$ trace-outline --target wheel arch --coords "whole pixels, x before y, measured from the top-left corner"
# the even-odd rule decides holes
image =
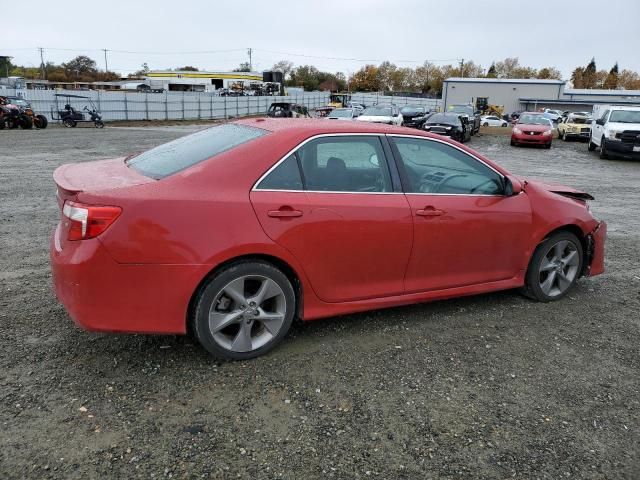
[[[583,267],[580,276],[584,275],[585,268],[590,263],[590,252],[591,246],[590,244],[589,233],[585,233],[583,229],[578,225],[574,223],[570,223],[558,226],[557,226],[541,237],[536,244],[531,253],[529,261],[530,262],[538,246],[548,238],[558,232],[568,232],[574,234],[579,240],[581,244],[583,252]]]
[[[260,261],[268,263],[281,270],[291,283],[295,293],[296,309],[295,319],[302,319],[303,313],[303,293],[302,282],[298,273],[289,263],[278,257],[273,255],[261,253],[253,253],[249,254],[239,255],[228,259],[214,266],[200,281],[194,290],[189,301],[186,316],[186,329],[187,333],[191,333],[193,329],[192,323],[194,318],[195,302],[200,292],[208,282],[212,278],[219,272],[233,264],[242,263],[247,263],[253,261]]]

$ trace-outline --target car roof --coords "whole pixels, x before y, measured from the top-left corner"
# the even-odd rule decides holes
[[[362,133],[387,134],[400,133],[430,137],[434,135],[411,128],[367,122],[327,122],[322,119],[304,118],[284,118],[280,119],[262,118],[244,119],[233,122],[242,125],[263,129],[274,133],[285,132],[311,136],[320,134],[343,133],[353,133],[355,134]]]

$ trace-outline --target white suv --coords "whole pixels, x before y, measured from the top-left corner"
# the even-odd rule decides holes
[[[593,152],[596,148],[600,148],[600,158],[608,159],[610,155],[618,155],[640,159],[640,106],[595,105],[593,111],[593,118],[588,150]]]

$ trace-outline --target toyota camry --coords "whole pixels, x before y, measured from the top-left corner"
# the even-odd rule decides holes
[[[606,224],[593,218],[588,206],[591,195],[565,186],[547,184],[514,175],[482,155],[446,137],[406,128],[372,123],[260,118],[221,124],[128,157],[63,165],[54,172],[61,218],[51,238],[50,251],[55,292],[77,325],[91,331],[172,334],[192,333],[212,355],[229,359],[246,359],[266,353],[284,339],[294,319],[307,321],[349,313],[514,288],[543,303],[563,298],[580,277],[603,273]]]

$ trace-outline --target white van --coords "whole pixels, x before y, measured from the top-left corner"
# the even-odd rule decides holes
[[[610,155],[618,155],[640,159],[640,106],[606,105],[594,105],[590,139],[588,149],[592,151],[599,147],[601,159],[608,159]]]

